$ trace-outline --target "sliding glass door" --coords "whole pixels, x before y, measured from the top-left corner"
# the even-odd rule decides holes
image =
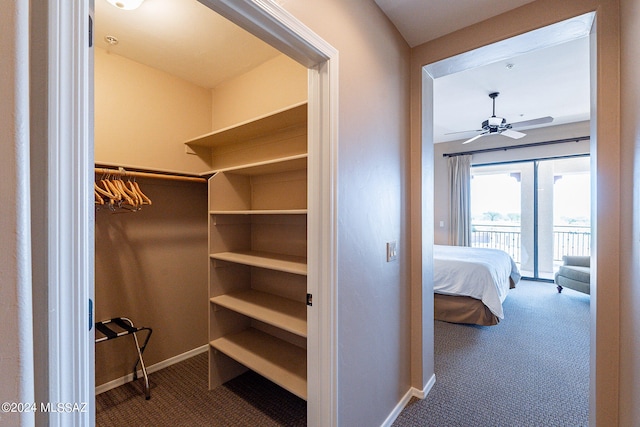
[[[544,235],[540,239],[545,239],[547,248],[553,249],[553,272],[557,271],[562,262],[562,257],[566,255],[575,256],[589,256],[591,251],[590,212],[591,199],[590,194],[590,165],[588,156],[570,159],[562,159],[540,162],[542,166],[549,168],[552,179],[552,195],[547,203],[551,204],[550,210],[553,214],[552,229],[548,235]],[[553,273],[549,275],[549,267],[540,273],[545,278],[553,279]]]
[[[562,261],[563,255],[590,255],[590,193],[589,156],[563,158],[525,161],[473,166],[471,188],[472,246],[501,249],[510,254],[521,269],[523,276],[536,279],[552,279]]]
[[[491,166],[472,167],[471,192],[472,238],[472,246],[500,249],[510,254],[515,261],[520,264],[523,260],[522,247],[522,208],[521,169],[524,164],[507,164]]]

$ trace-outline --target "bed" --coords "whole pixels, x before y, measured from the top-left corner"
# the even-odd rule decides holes
[[[489,326],[498,324],[504,317],[502,304],[507,296],[508,290],[514,287],[519,281],[521,276],[515,262],[506,252],[494,249],[453,246],[434,245],[434,319],[448,322],[473,324]]]

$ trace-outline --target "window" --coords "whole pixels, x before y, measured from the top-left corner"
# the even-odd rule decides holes
[[[565,255],[590,255],[590,168],[588,155],[572,157],[472,166],[471,201],[472,227],[472,246],[500,249],[510,254],[519,267],[524,277],[552,280]]]

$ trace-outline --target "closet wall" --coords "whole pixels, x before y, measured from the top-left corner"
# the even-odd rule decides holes
[[[135,213],[112,213],[104,207],[96,212],[95,243],[95,283],[96,321],[121,316],[128,317],[138,325],[150,326],[154,331],[145,353],[145,363],[149,366],[205,345],[207,341],[207,307],[201,302],[207,299],[207,271],[206,267],[207,239],[207,185],[151,179],[147,180],[136,179],[141,188],[154,203]],[[136,359],[136,353],[131,339],[127,337],[96,344],[96,386],[130,374]]]
[[[145,364],[152,365],[202,346],[207,343],[206,308],[201,302],[207,295],[207,268],[203,266],[207,251],[207,185],[152,179],[136,179],[141,188],[154,203],[135,213],[113,213],[103,207],[95,213],[95,293],[96,321],[122,316],[131,318],[135,324],[153,327],[154,332],[145,353]],[[185,154],[182,140],[211,128],[211,91],[102,49],[95,49],[95,163],[138,166],[144,168],[196,172],[204,166],[199,158]],[[131,374],[136,353],[129,337],[96,344],[96,386]]]
[[[112,213],[104,208],[96,212],[96,321],[119,316],[129,317],[137,324],[153,327],[154,332],[145,354],[145,362],[149,367],[208,344],[208,200],[206,183],[186,183],[153,179],[137,179],[141,187],[154,203],[135,213]],[[184,141],[199,135],[281,109],[307,99],[307,70],[284,56],[277,57],[236,78],[227,81],[214,88],[203,88],[163,72],[96,48],[95,63],[95,162],[193,173],[208,172],[207,160],[185,152]],[[135,350],[128,338],[99,343],[96,347],[96,386],[129,375],[135,361]]]
[[[285,56],[281,55],[264,63],[250,72],[228,81],[221,83],[212,90],[212,122],[213,130],[218,130],[277,111],[289,106],[303,102],[307,100],[307,69]]]
[[[198,172],[205,169],[204,163],[196,156],[185,155],[184,146],[180,143],[187,139],[210,131],[212,124],[212,112],[211,90],[196,85],[166,73],[96,47],[95,52],[95,158],[97,162],[131,165],[155,169],[164,169],[191,172]]]

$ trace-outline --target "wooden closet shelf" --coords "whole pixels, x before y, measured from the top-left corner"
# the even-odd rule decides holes
[[[301,348],[282,340],[252,328],[240,332],[222,337],[209,342],[211,346],[303,399],[307,400],[306,361],[306,349]]]
[[[307,265],[305,257],[293,256],[287,255],[253,251],[240,251],[236,252],[223,252],[211,254],[210,257],[213,259],[241,264],[268,269],[302,275],[307,275]]]
[[[307,169],[308,156],[306,153],[300,154],[252,163],[217,169],[215,172],[223,172],[249,176],[273,174]]]
[[[307,214],[309,156],[307,151],[308,141],[307,102],[301,102],[278,111],[189,140],[185,143],[213,169],[208,180],[209,242],[209,331],[210,353],[209,386],[214,387],[243,369],[229,370],[230,358],[261,375],[306,400],[307,396],[307,307],[302,293],[307,282]],[[250,279],[263,286],[255,290],[244,281]],[[224,335],[224,331],[237,330],[244,327],[249,329]],[[284,255],[277,252],[296,254],[300,256]]]
[[[214,210],[210,211],[211,215],[272,215],[302,215],[307,214],[307,209],[289,209],[285,210],[275,209],[269,210]]]
[[[267,115],[209,133],[184,142],[188,145],[210,147],[233,144],[238,142],[256,138],[267,134],[271,134],[295,126],[306,126],[307,114],[307,103],[305,102]]]
[[[211,298],[211,302],[218,305],[255,319],[303,337],[307,337],[306,306],[304,302],[299,302],[267,293],[253,290],[221,295]]]

